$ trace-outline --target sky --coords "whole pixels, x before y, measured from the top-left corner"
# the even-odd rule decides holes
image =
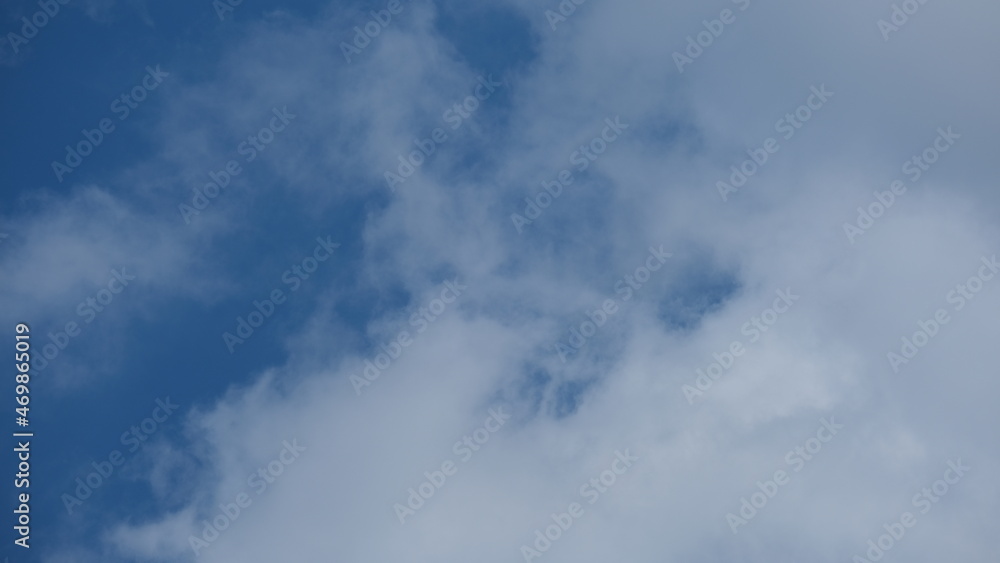
[[[4,347],[29,342],[28,378],[10,377],[0,390],[11,434],[3,439],[4,556],[8,561],[53,563],[342,561],[347,562],[865,562],[1000,561],[1000,433],[995,345],[1000,301],[1000,203],[995,169],[1000,5],[982,0],[807,3],[743,0],[685,1],[203,0],[156,4],[142,0],[11,0],[0,6],[0,315]]]

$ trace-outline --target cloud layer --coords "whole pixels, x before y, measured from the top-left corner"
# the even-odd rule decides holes
[[[991,353],[1000,295],[990,261],[999,251],[992,155],[997,131],[994,4],[926,2],[885,40],[877,22],[892,19],[892,3],[780,6],[763,2],[538,4],[511,0],[487,7],[408,1],[349,64],[341,46],[373,17],[366,10],[331,6],[310,18],[279,10],[227,25],[228,41],[196,74],[173,61],[171,94],[150,134],[157,151],[106,181],[22,203],[28,212],[12,226],[22,236],[2,248],[5,311],[70,318],[82,292],[94,292],[117,266],[132,266],[142,281],[120,322],[152,319],[176,299],[208,309],[234,291],[254,300],[336,223],[344,225],[345,255],[328,267],[351,271],[351,283],[314,281],[307,311],[280,326],[284,361],[236,376],[229,392],[185,413],[183,434],[147,453],[149,493],[161,508],[141,518],[110,517],[98,543],[78,547],[86,554],[161,561],[496,561],[533,560],[850,561],[866,555],[907,511],[916,523],[881,551],[906,561],[995,560],[998,385]],[[188,225],[177,209],[232,158],[246,169]],[[469,30],[484,17],[503,23],[518,40],[504,57],[469,50]],[[297,117],[251,162],[238,146],[268,124],[274,108],[286,108]],[[392,190],[384,180],[438,128],[448,135]],[[244,494],[246,501],[215,538],[205,530]],[[262,249],[256,266],[229,253],[249,240]],[[565,169],[571,178],[557,197],[537,199]],[[735,166],[749,179],[723,199],[718,182],[731,183]],[[491,409],[506,409],[511,418],[490,431]],[[545,12],[575,6],[553,29]],[[365,299],[376,302],[360,318],[344,312]],[[468,287],[444,305],[445,282]],[[179,498],[166,492],[180,480],[193,483]],[[539,541],[566,513],[573,523]],[[971,467],[956,482],[949,462]],[[613,141],[606,136],[608,121],[621,124]],[[911,356],[902,338],[924,342]],[[679,73],[675,51],[692,59]],[[477,99],[483,80],[496,90]],[[288,463],[291,442],[304,448]],[[889,352],[911,357],[893,366]],[[943,309],[949,321],[929,323]]]

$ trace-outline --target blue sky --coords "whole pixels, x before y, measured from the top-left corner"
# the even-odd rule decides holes
[[[160,5],[138,0],[70,0],[24,45],[10,42],[41,4],[17,0],[0,7],[0,105],[5,133],[0,138],[0,310],[4,328],[27,322],[36,355],[50,342],[65,345],[31,371],[31,549],[3,543],[10,562],[342,561],[771,561],[790,556],[802,560],[996,561],[998,443],[992,346],[1000,295],[991,282],[998,247],[995,142],[994,4],[895,6],[892,2],[792,7],[757,1],[646,2],[270,1],[245,0],[220,18],[212,1]],[[52,164],[96,134],[102,140],[71,172],[54,173]],[[81,481],[109,466],[116,450],[124,454],[89,498],[66,507]],[[877,543],[908,510],[917,522],[901,537]],[[345,60],[356,28],[376,31]],[[133,425],[149,437],[131,451]],[[3,499],[13,510],[17,491],[8,483]],[[0,396],[13,409],[13,382]],[[405,177],[390,190],[387,172]],[[798,123],[789,139],[780,123]]]

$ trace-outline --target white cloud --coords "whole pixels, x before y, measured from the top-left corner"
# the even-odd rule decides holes
[[[491,138],[479,167],[460,166],[443,150],[365,223],[363,272],[375,284],[395,281],[424,301],[448,268],[471,290],[359,399],[347,379],[367,357],[362,350],[321,369],[312,358],[328,356],[326,308],[302,332],[294,361],[191,418],[191,437],[208,467],[187,507],[150,522],[122,522],[108,539],[128,556],[183,560],[199,523],[246,486],[247,476],[295,437],[309,449],[198,558],[203,561],[346,560],[511,561],[554,513],[581,497],[578,489],[627,447],[642,459],[551,548],[544,561],[694,559],[850,559],[955,458],[975,468],[892,552],[909,561],[989,560],[997,517],[983,500],[998,466],[991,351],[997,290],[988,288],[896,376],[884,356],[944,301],[947,291],[973,274],[981,256],[997,252],[992,160],[997,75],[981,70],[998,45],[988,30],[993,4],[929,4],[887,45],[874,24],[884,11],[868,6],[753,6],[681,76],[670,57],[716,8],[635,1],[626,5],[593,1],[551,33],[539,6],[517,3],[540,34],[539,57],[509,79],[510,105],[506,126],[486,120],[455,145]],[[274,104],[287,104],[303,115],[299,137],[279,147],[267,166],[293,190],[316,196],[320,214],[334,201],[323,175],[333,169],[370,182],[333,191],[380,192],[382,171],[455,100],[467,94],[481,69],[468,69],[435,30],[430,7],[415,3],[346,71],[336,46],[348,27],[335,18],[312,24],[278,18],[254,25],[242,44],[219,56],[227,69],[218,81],[185,89],[168,115],[194,117],[212,111],[223,130],[240,132]],[[687,264],[709,264],[736,275],[741,288],[690,332],[675,331],[657,316],[657,307],[690,272],[669,270],[599,336],[620,345],[563,368],[542,345],[560,339],[571,320],[596,304],[653,244],[663,242]],[[521,200],[568,163],[567,157],[605,116],[620,114],[634,128],[540,218],[538,228],[519,236],[509,223]],[[774,155],[774,161],[726,204],[713,186],[747,149],[773,133],[774,122],[824,82],[837,97]],[[901,173],[899,166],[949,123],[964,135],[962,142],[852,246],[841,226]],[[516,416],[403,527],[391,507],[452,453],[450,446],[499,403],[510,404]],[[737,337],[744,322],[768,307],[775,289],[793,287],[803,298],[693,407],[679,389]],[[784,454],[812,436],[823,416],[834,416],[847,427],[735,536],[723,517],[786,463]],[[526,371],[536,365],[551,371],[551,385],[597,375],[576,413],[560,419],[552,402],[535,405]],[[206,169],[193,154],[207,145],[229,147],[206,127],[185,132],[184,121],[164,121],[164,146],[175,147],[149,169],[179,162],[187,175]],[[182,263],[180,247],[193,245],[177,228],[156,265]],[[370,327],[377,337],[407,326],[404,318]],[[101,271],[83,259],[77,277],[100,278]],[[213,211],[226,218],[246,203],[236,200]],[[88,192],[112,216],[119,207],[95,192]],[[114,258],[140,254],[126,244]],[[189,193],[175,181],[172,197]]]

